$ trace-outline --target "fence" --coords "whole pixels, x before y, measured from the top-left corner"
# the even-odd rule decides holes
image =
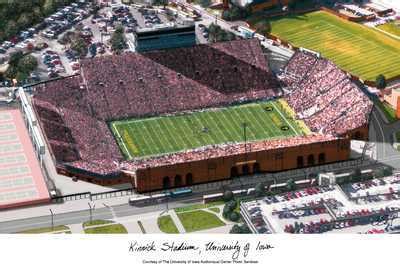
[[[105,199],[109,198],[126,196],[134,194],[134,192],[135,192],[133,188],[129,189],[123,189],[111,191],[98,193],[91,194],[91,200]]]
[[[131,189],[121,189],[112,191],[96,193],[86,192],[74,194],[59,196],[53,197],[52,200],[53,203],[62,203],[62,202],[78,200],[85,199],[89,199],[90,201],[109,198],[126,196],[131,195],[135,192],[133,188],[129,188]]]
[[[251,185],[261,182],[278,183],[286,182],[289,177],[295,180],[301,180],[319,172],[325,172],[357,166],[362,166],[363,162],[362,159],[356,159],[354,160],[317,166],[308,168],[285,171],[277,173],[269,173],[246,176],[230,179],[194,185],[187,187],[195,191],[200,192],[218,188]],[[96,193],[87,192],[62,196],[53,197],[52,202],[59,203],[69,201],[85,199],[96,200],[133,195],[135,191],[132,187],[128,189],[121,189],[112,191]],[[147,194],[150,195],[165,193],[165,189],[153,192]]]
[[[85,199],[91,199],[91,193],[89,192],[85,192],[81,193],[73,194],[68,195],[60,196],[53,197],[52,200],[53,203],[62,203],[67,201],[71,201]]]

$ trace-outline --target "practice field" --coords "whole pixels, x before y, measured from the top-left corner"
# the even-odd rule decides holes
[[[296,46],[310,49],[321,52],[323,56],[332,60],[343,69],[365,80],[374,81],[379,74],[383,74],[388,78],[394,77],[400,74],[400,41],[376,30],[368,28],[359,24],[346,21],[323,11],[319,11],[300,15],[294,15],[270,19],[272,34],[276,35]]]
[[[302,128],[281,108],[281,104],[277,101],[269,101],[235,106],[224,108],[212,109],[181,115],[169,116],[141,119],[135,119],[112,122],[110,126],[119,145],[121,150],[127,159],[144,156],[155,155],[185,150],[212,144],[221,144],[229,142],[240,142],[244,141],[244,131],[246,131],[246,136],[247,140],[256,140],[287,137],[304,134]],[[245,122],[246,127],[242,126]]]
[[[391,22],[378,26],[378,28],[389,33],[394,35],[400,38],[400,20]]]

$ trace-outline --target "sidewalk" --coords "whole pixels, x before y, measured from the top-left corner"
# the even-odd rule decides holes
[[[84,230],[82,224],[83,223],[78,223],[80,224],[76,224],[66,225],[69,227],[72,234],[84,234]]]
[[[186,233],[186,231],[181,222],[174,209],[172,209],[168,211],[168,213],[171,217],[171,218],[175,224],[180,234],[181,233]]]
[[[51,204],[29,207],[0,211],[0,222],[8,221],[13,220],[24,219],[33,217],[46,216],[50,215],[50,208],[55,214],[59,214],[72,212],[85,210],[89,210],[88,203],[90,202],[96,205],[96,207],[103,208],[104,207],[103,203],[109,206],[120,205],[127,204],[130,196],[125,196],[123,197],[119,197],[106,199],[102,199],[94,201],[90,201],[89,199],[76,200],[58,204]]]

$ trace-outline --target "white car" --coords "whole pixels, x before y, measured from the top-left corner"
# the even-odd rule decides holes
[[[14,47],[22,49],[26,47],[26,45],[23,45],[25,44],[21,42],[19,43]]]

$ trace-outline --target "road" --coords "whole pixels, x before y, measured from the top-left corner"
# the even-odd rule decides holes
[[[400,153],[392,147],[393,140],[393,136],[396,132],[400,131],[400,120],[390,124],[385,122],[382,112],[381,113],[375,105],[371,115],[370,130],[370,141],[376,143],[376,152],[377,154],[376,159],[380,162],[387,164],[395,168],[400,168]]]
[[[140,214],[153,213],[159,211],[161,212],[167,210],[167,203],[162,203],[149,206],[141,207],[136,207],[128,205],[128,204],[112,206],[112,211],[106,205],[102,205],[103,207],[94,209],[92,219],[112,219]],[[0,233],[13,233],[35,228],[47,227],[51,226],[51,215],[46,216],[42,216],[17,220],[7,221],[0,223]],[[67,213],[55,214],[54,219],[54,225],[64,225],[82,223],[89,220],[89,206],[88,209]],[[185,206],[189,204],[198,204],[202,203],[202,194],[194,194],[192,196],[175,200],[171,199],[168,203],[168,208],[170,209]]]
[[[98,207],[105,206],[98,203],[93,213],[93,219],[115,219],[114,215],[118,218],[140,214],[144,216],[147,213],[153,213],[159,211],[164,211],[167,207],[167,203],[163,203],[144,207],[134,207],[127,204],[117,205],[112,205],[113,213],[106,207]],[[289,171],[280,175],[280,177],[270,174],[264,174],[256,176],[234,179],[229,186],[230,190],[246,189],[254,187],[254,185],[262,181],[276,182],[279,183],[281,179],[288,179],[301,180],[306,178],[307,173],[313,173],[317,172],[312,168],[320,168],[318,167],[313,167],[308,170],[297,170]],[[0,233],[13,233],[35,228],[46,227],[51,226],[51,215],[46,216],[34,216],[27,218],[0,222]],[[56,214],[54,218],[54,225],[60,225],[83,223],[89,219],[89,207],[86,209],[81,209],[76,211]],[[202,203],[203,194],[211,194],[221,192],[221,188],[210,188],[203,191],[198,191],[187,197],[176,199],[170,199],[168,205],[168,209]],[[355,167],[342,165],[338,164],[323,165],[324,169],[331,171],[351,171]],[[364,161],[363,166],[371,168],[375,167],[372,162]]]

